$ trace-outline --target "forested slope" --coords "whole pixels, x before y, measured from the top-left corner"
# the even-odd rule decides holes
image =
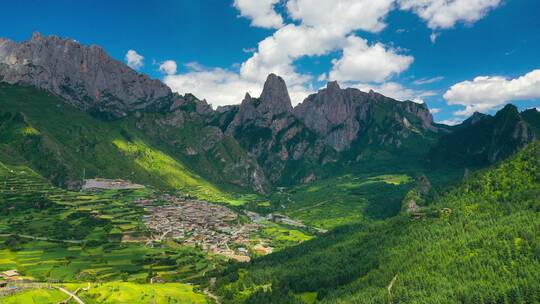
[[[255,261],[248,266],[231,267],[223,278],[217,280],[216,289],[228,303],[296,303],[316,294],[318,302],[327,303],[540,303],[540,153],[540,143],[534,142],[516,155],[494,167],[471,176],[420,211],[416,216],[402,215],[372,224],[345,226],[304,244]]]

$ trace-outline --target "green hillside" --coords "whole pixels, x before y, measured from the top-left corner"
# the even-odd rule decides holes
[[[401,215],[384,220],[340,227],[325,235],[284,251],[253,261],[251,265],[231,266],[217,282],[215,289],[227,303],[301,303],[305,300],[327,303],[540,303],[540,240],[538,236],[540,231],[540,143],[535,142],[512,158],[490,169],[472,176],[420,210],[416,216]]]
[[[241,190],[227,182],[223,182],[223,178],[234,178],[234,176],[225,176],[219,181],[212,172],[221,168],[212,166],[218,162],[203,158],[196,160],[188,160],[173,147],[158,139],[147,135],[138,128],[134,117],[122,120],[107,122],[95,118],[68,105],[61,99],[43,91],[33,88],[0,84],[0,160],[7,163],[27,165],[52,181],[56,185],[69,188],[78,188],[84,175],[88,178],[98,177],[113,178],[121,178],[165,189],[178,190],[207,200],[241,204],[244,200],[240,195],[230,194]],[[204,135],[201,128],[193,127],[183,132],[191,132],[193,138]],[[234,146],[234,142],[227,145]]]

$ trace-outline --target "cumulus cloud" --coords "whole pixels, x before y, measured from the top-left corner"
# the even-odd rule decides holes
[[[380,42],[370,46],[367,41],[356,36],[349,36],[347,44],[343,50],[343,56],[339,59],[333,60],[333,67],[330,73],[329,78],[333,80],[344,81],[377,82],[383,82],[391,76],[402,72],[407,69],[414,60],[413,56],[399,55],[394,49],[389,49]]]
[[[136,52],[136,51],[131,49],[130,51],[129,49],[125,56],[125,60],[128,66],[135,70],[137,70],[141,68],[144,64],[143,59],[144,61],[144,57]]]
[[[460,105],[466,108],[455,113],[457,115],[469,115],[477,111],[481,112],[490,110],[498,107],[507,102],[521,100],[528,100],[540,98],[540,68],[515,79],[510,79],[500,76],[480,76],[475,78],[471,81],[466,81],[458,83],[452,86],[443,96],[450,105]]]
[[[431,108],[430,111],[430,113],[435,114],[439,113],[441,110],[440,108]]]
[[[182,93],[188,89],[202,98],[208,98],[210,103],[218,104],[237,103],[241,100],[245,91],[252,91],[256,95],[269,73],[274,73],[283,77],[288,84],[292,99],[297,102],[304,98],[301,94],[306,94],[312,90],[311,86],[314,80],[323,81],[329,79],[352,83],[387,83],[393,77],[408,69],[414,60],[412,56],[402,54],[397,50],[379,42],[368,43],[357,31],[377,33],[386,28],[386,16],[395,9],[411,10],[421,16],[435,32],[452,26],[457,22],[472,22],[480,18],[499,0],[310,0],[234,0],[233,4],[239,11],[241,16],[251,20],[252,26],[276,29],[271,35],[260,41],[255,49],[243,49],[252,56],[243,62],[234,64],[234,69],[192,67],[182,74],[166,76],[167,82],[175,91]],[[302,58],[323,56],[341,52],[338,58],[332,61],[333,65],[330,71],[317,75],[312,75],[298,70],[295,63]],[[472,12],[461,10],[465,2],[474,4],[467,6]],[[277,7],[285,9],[277,11]]]
[[[502,0],[398,0],[401,10],[410,10],[417,14],[422,19],[427,22],[428,27],[434,30],[439,29],[447,29],[453,27],[456,23],[461,22],[469,24],[473,23],[484,17],[490,10],[496,8],[501,4]]]
[[[176,74],[177,70],[177,65],[175,61],[171,60],[166,60],[159,65],[159,70],[167,75],[171,75]]]
[[[242,77],[239,73],[219,68],[206,68],[197,63],[192,63],[185,65],[189,72],[182,74],[165,76],[164,81],[174,92],[191,93],[198,97],[205,98],[211,105],[218,106],[234,104],[239,104],[242,100],[246,92],[250,93],[253,96],[259,96],[262,90],[262,86],[260,82],[256,81],[251,81]],[[294,104],[300,103],[308,94],[304,87],[300,85],[289,86],[289,93]]]
[[[406,100],[410,100],[417,103],[424,103],[424,98],[435,95],[436,93],[432,91],[416,90],[411,89],[404,86],[398,83],[394,82],[388,82],[377,85],[360,83],[360,84],[351,85],[365,92],[372,90],[379,93],[392,98],[403,101]]]
[[[240,12],[241,16],[246,18],[251,19],[251,25],[253,26],[265,28],[279,28],[283,26],[283,20],[282,16],[277,13],[274,9],[275,5],[281,1],[279,0],[259,0],[255,1],[251,0],[235,0],[234,5]]]
[[[321,28],[322,29],[299,25],[290,24],[275,32],[272,36],[268,37],[259,43],[257,51],[247,61],[242,64],[240,71],[243,77],[253,80],[257,80],[262,81],[270,73],[275,73],[282,76],[289,83],[300,83],[309,80],[309,76],[297,74],[293,62],[297,59],[306,56],[318,56],[326,54],[338,48],[346,43],[346,38],[327,29]]]
[[[187,88],[195,92],[188,84],[193,84],[200,88],[201,96],[209,99],[210,103],[218,104],[229,103],[238,103],[247,89],[253,92],[259,92],[265,79],[269,73],[275,73],[283,77],[287,83],[294,104],[302,101],[312,89],[310,84],[314,77],[309,74],[298,73],[294,64],[299,58],[320,56],[343,49],[348,43],[347,35],[358,29],[375,32],[380,31],[385,25],[382,20],[390,10],[394,0],[373,1],[363,0],[321,0],[317,1],[299,0],[288,0],[287,5],[287,11],[291,17],[300,23],[275,26],[279,28],[270,36],[262,40],[254,51],[251,57],[241,64],[238,72],[224,69],[206,69],[202,71],[193,70],[187,73],[166,78],[166,82],[175,90],[181,92]],[[254,25],[262,27],[260,20],[267,20],[260,16],[279,15],[273,10],[278,1],[241,1],[237,0],[233,3],[240,10],[241,14],[253,20]],[[235,89],[227,89],[227,82]],[[217,73],[216,77],[210,77],[212,73]],[[245,85],[245,89],[240,89],[241,85]],[[224,93],[219,98],[220,90]]]
[[[463,122],[463,119],[459,118],[451,118],[449,119],[443,120],[438,122],[438,123],[452,126],[460,124]]]
[[[435,44],[437,40],[440,35],[439,33],[433,32],[430,35],[430,41],[434,44]]]
[[[375,1],[369,0],[288,0],[287,7],[290,17],[301,22],[304,25],[316,28],[326,28],[329,30],[343,35],[358,29],[371,32],[380,32],[386,25],[384,21],[386,16],[392,8],[394,0],[379,0]]]

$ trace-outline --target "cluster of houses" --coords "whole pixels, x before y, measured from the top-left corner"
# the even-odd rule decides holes
[[[142,199],[135,202],[146,210],[143,220],[145,224],[153,234],[152,239],[158,241],[166,239],[174,239],[188,246],[199,246],[203,249],[236,260],[246,262],[250,260],[249,252],[246,248],[250,243],[250,235],[258,231],[262,225],[255,223],[240,223],[238,215],[227,207],[202,201],[191,200],[175,196],[166,195],[153,199]],[[272,250],[260,245],[258,251],[268,253]]]
[[[0,288],[6,288],[10,282],[18,281],[21,277],[17,270],[6,270],[8,271],[3,271],[1,274],[2,279],[0,279]]]

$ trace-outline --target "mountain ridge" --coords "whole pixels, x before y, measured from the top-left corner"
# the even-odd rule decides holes
[[[0,40],[0,82],[19,85],[30,85],[60,96],[67,103],[104,121],[133,119],[137,128],[151,138],[166,143],[178,157],[194,162],[195,169],[221,181],[218,172],[224,170],[232,183],[264,194],[275,186],[304,183],[363,166],[367,163],[393,161],[403,163],[414,161],[421,165],[430,148],[439,144],[440,138],[451,138],[452,134],[466,135],[459,128],[482,125],[486,117],[474,116],[460,126],[452,128],[435,123],[427,105],[408,101],[399,101],[372,91],[366,93],[354,88],[341,88],[337,82],[328,82],[327,86],[310,95],[301,103],[293,108],[285,80],[274,74],[269,74],[260,96],[256,98],[247,93],[241,104],[221,107],[215,110],[206,102],[191,94],[179,95],[158,80],[154,80],[109,57],[102,48],[95,46],[84,46],[73,40],[34,33],[29,41],[16,43],[6,39]],[[534,138],[526,137],[520,146]],[[503,131],[499,136],[510,136]],[[522,123],[517,126],[528,127]]]

